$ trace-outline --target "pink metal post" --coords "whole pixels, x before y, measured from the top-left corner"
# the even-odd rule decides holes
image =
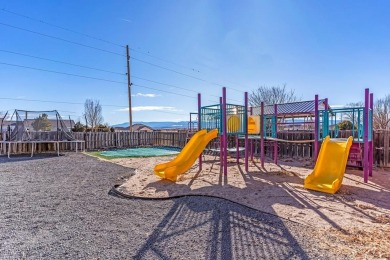
[[[202,94],[198,93],[198,131],[202,130],[201,129],[201,95]],[[201,153],[198,159],[199,163],[199,170],[202,170],[202,154]]]
[[[319,148],[319,113],[318,104],[319,100],[318,95],[315,95],[315,118],[314,135],[314,154],[313,158],[315,162],[317,159]]]
[[[275,138],[277,138],[278,126],[278,122],[277,115],[278,117],[277,108],[277,104],[274,104],[274,108],[275,122]],[[277,141],[274,141],[274,163],[277,164],[278,160],[277,161],[278,157],[277,159],[278,153],[278,145]]]
[[[368,133],[369,105],[369,88],[365,89],[365,104],[364,108],[363,125],[364,137],[363,135],[364,143],[364,156],[363,160],[364,160],[363,164],[364,178],[364,182],[366,183],[368,182],[369,168],[369,148]]]
[[[248,102],[248,92],[245,92],[244,94],[245,112],[244,124],[245,140],[245,171],[248,172],[249,165],[248,160],[248,127],[247,120]]]
[[[373,145],[374,141],[373,143],[374,136],[373,129],[370,129],[371,133],[370,149],[369,154],[369,176],[372,176],[373,166],[373,147],[374,149]],[[373,93],[371,93],[370,96],[370,105],[371,113],[373,113],[374,101],[373,97]],[[373,117],[371,117],[371,125],[373,128]]]
[[[239,154],[239,140],[238,135],[235,136],[236,148],[236,163],[239,164],[240,155]]]
[[[223,105],[222,103],[222,108],[223,134],[224,135],[223,140],[224,145],[223,148],[223,169],[224,175],[227,175],[227,149],[228,143],[227,126],[226,107],[226,87],[223,87],[223,94],[222,99]]]
[[[252,138],[250,142],[251,156],[251,161],[253,161],[253,143],[254,143]],[[253,114],[253,107],[250,107],[249,110],[251,117]]]
[[[221,130],[219,134],[220,142],[220,166],[222,169],[223,165],[223,153],[224,141],[223,134],[222,130],[223,132],[223,127],[222,118],[220,119],[221,121],[220,128]],[[221,96],[219,99],[220,103],[220,109],[222,110],[223,105],[223,101]]]
[[[264,167],[264,102],[261,102],[260,120],[260,132],[261,138],[260,145],[260,149],[261,165],[263,169]]]

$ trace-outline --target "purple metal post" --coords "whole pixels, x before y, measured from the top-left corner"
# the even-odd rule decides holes
[[[223,149],[224,145],[223,141],[224,142],[223,134],[222,130],[223,132],[223,126],[222,119],[221,117],[220,131],[219,135],[220,141],[220,167],[223,167]],[[219,98],[220,104],[220,108],[222,112],[223,102],[222,97]]]
[[[274,104],[274,108],[275,122],[275,138],[277,138],[278,126],[278,122],[277,115],[278,117],[277,108],[277,104]],[[277,150],[278,145],[277,141],[274,141],[274,163],[277,164],[278,148]]]
[[[364,141],[364,156],[363,160],[364,160],[363,164],[364,178],[364,182],[366,183],[368,182],[369,168],[369,151],[368,132],[368,122],[369,115],[368,117],[369,111],[369,90],[367,87],[365,90],[365,102],[363,118],[363,125],[364,137],[363,135]]]
[[[244,95],[244,100],[246,115],[245,113],[246,121],[244,117],[245,126],[244,124],[245,134],[245,167],[245,171],[248,172],[249,165],[248,160],[248,127],[247,120],[248,102],[248,92],[245,92]]]
[[[198,93],[198,131],[202,130],[201,129],[201,95],[202,94]],[[201,153],[198,160],[199,162],[199,170],[202,170],[202,155]]]
[[[328,110],[328,98],[325,98],[324,102],[324,106],[325,110]],[[332,136],[329,132],[329,130],[328,130],[328,134],[331,138]],[[330,118],[328,115],[327,119],[328,117],[328,123],[330,119]],[[326,125],[328,125],[328,129],[329,129],[329,123]],[[336,137],[334,134],[333,136]]]
[[[261,165],[263,169],[264,167],[264,102],[261,102],[260,120],[260,134],[261,138],[260,145],[260,149]]]
[[[371,139],[369,147],[369,176],[371,176],[372,178],[373,164],[373,140],[374,136],[373,129],[370,129],[371,133]],[[370,108],[372,114],[373,112],[373,93],[371,93],[370,96]],[[371,125],[373,128],[373,117],[371,117]]]
[[[314,154],[313,158],[315,162],[317,159],[319,148],[319,115],[318,102],[319,100],[318,95],[315,95],[315,118],[314,135]]]
[[[223,151],[223,171],[224,175],[227,175],[227,149],[228,143],[227,126],[226,107],[226,87],[223,87],[222,92],[223,90],[222,103],[222,107],[223,133],[223,144],[224,142]]]
[[[278,117],[277,108],[277,104],[274,104],[274,108],[275,124],[275,138],[277,138],[278,123],[277,122],[278,120],[277,115]],[[277,158],[277,154],[278,150],[277,148],[278,144],[277,141],[274,141],[274,145],[273,149],[274,147],[273,156],[274,162],[276,165],[278,161]]]

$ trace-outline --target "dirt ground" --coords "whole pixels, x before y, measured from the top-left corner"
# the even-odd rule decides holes
[[[336,250],[349,250],[354,257],[363,258],[367,256],[390,259],[390,194],[390,172],[382,169],[376,169],[367,184],[363,182],[362,171],[348,169],[344,177],[343,184],[338,193],[332,195],[304,189],[303,180],[312,170],[314,166],[312,161],[303,159],[297,160],[287,159],[281,160],[277,166],[271,162],[266,162],[263,169],[258,159],[249,162],[249,171],[245,173],[245,167],[242,159],[238,165],[235,158],[229,158],[228,173],[226,177],[221,171],[218,156],[205,155],[204,159],[203,170],[199,171],[197,162],[187,173],[180,176],[176,183],[161,179],[153,174],[153,168],[157,164],[169,161],[172,157],[130,158],[110,160],[111,162],[124,166],[136,169],[136,174],[119,188],[124,193],[138,197],[157,198],[165,198],[183,195],[209,195],[227,199],[276,216],[306,225],[317,227],[319,237],[324,232],[343,240],[346,244],[334,246],[331,241],[323,246],[332,247]]]

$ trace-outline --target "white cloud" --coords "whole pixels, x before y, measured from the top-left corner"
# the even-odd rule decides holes
[[[131,23],[132,21],[131,20],[122,18],[121,20],[120,18],[120,20]]]
[[[160,95],[155,94],[151,93],[138,93],[131,95],[134,97],[147,97],[152,98],[160,96]]]
[[[132,111],[136,112],[139,111],[181,111],[174,107],[164,106],[134,106],[133,108],[132,106]],[[120,109],[117,111],[127,111],[130,109],[126,108],[122,108],[124,109]]]

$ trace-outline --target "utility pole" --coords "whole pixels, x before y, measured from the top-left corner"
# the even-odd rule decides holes
[[[132,108],[131,91],[131,86],[132,84],[130,78],[130,54],[129,47],[130,46],[126,45],[127,67],[127,73],[128,89],[128,93],[129,111],[129,129],[131,133],[133,131],[132,124]]]

